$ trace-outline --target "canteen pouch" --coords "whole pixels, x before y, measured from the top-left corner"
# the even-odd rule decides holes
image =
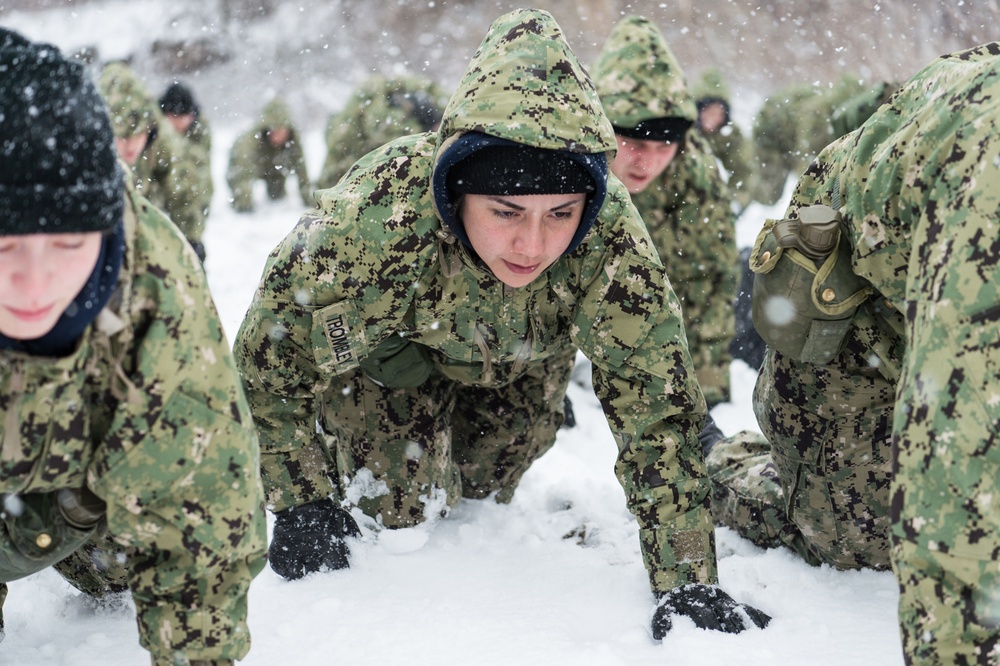
[[[425,348],[398,335],[392,335],[360,362],[360,366],[367,376],[381,386],[388,388],[413,388],[421,385],[429,378],[432,370],[432,362]]]
[[[768,220],[756,239],[750,258],[750,268],[755,274],[752,298],[752,315],[754,326],[767,345],[793,359],[814,364],[827,364],[840,353],[856,309],[872,292],[871,284],[853,273],[850,260],[851,248],[841,229],[842,215],[827,205],[800,208],[798,220]]]
[[[0,582],[8,582],[22,578],[53,565],[65,558],[95,536],[104,525],[105,504],[87,489],[63,489],[52,492],[0,496],[2,507],[0,514]]]

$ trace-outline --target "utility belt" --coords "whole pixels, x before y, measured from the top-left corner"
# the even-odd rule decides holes
[[[754,326],[768,346],[795,360],[816,364],[827,364],[840,353],[857,308],[873,291],[872,286],[853,272],[851,265],[852,250],[841,228],[842,214],[828,206],[819,205],[801,208],[797,220],[768,220],[756,239],[750,258],[750,268],[755,274],[752,299],[752,315]]]
[[[16,580],[56,564],[105,529],[106,504],[85,487],[80,489],[63,489],[46,493],[2,494],[0,498],[0,583]]]

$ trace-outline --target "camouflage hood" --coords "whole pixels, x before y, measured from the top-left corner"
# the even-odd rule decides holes
[[[613,125],[617,127],[632,128],[645,121],[662,118],[679,118],[693,123],[697,116],[694,101],[687,88],[682,70],[659,29],[647,19],[630,15],[618,23],[612,31],[593,69],[594,80],[605,110]]]
[[[730,91],[721,71],[717,68],[712,67],[703,71],[698,81],[693,87],[692,92],[692,96],[695,100],[710,99],[716,99],[724,102],[728,104],[730,99]]]
[[[158,128],[158,106],[149,94],[141,80],[125,63],[113,62],[103,68],[99,82],[99,89],[107,103],[115,138],[127,138],[143,133],[150,133]]]
[[[294,126],[291,112],[286,103],[279,98],[274,98],[265,105],[261,112],[259,128],[263,130],[278,127],[286,127],[293,130]]]
[[[590,77],[570,48],[554,18],[544,11],[526,9],[513,11],[497,19],[490,28],[445,110],[438,136],[433,179],[435,202],[439,215],[449,228],[468,245],[461,224],[455,217],[445,183],[448,169],[479,149],[511,142],[544,149],[566,151],[589,171],[597,184],[598,192],[591,196],[577,235],[567,251],[572,251],[586,234],[603,202],[606,190],[607,166],[613,158],[616,145],[613,128],[604,114],[601,103]]]

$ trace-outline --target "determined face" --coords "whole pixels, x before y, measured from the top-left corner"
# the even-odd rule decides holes
[[[677,153],[679,144],[660,141],[634,139],[616,135],[618,150],[611,166],[612,171],[626,187],[631,195],[641,192],[665,170]]]
[[[480,195],[464,195],[458,212],[473,248],[498,279],[508,286],[516,288],[528,285],[558,259],[568,247],[578,229],[586,204],[586,195],[582,193],[506,196]]]
[[[52,330],[61,315],[80,292],[96,266],[103,240],[101,232],[65,234],[39,234],[8,236],[0,236],[0,333],[17,340],[31,340],[39,338]]]

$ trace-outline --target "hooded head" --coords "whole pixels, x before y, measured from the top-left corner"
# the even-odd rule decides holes
[[[163,113],[171,115],[186,115],[190,114],[197,115],[200,110],[190,89],[178,82],[174,82],[164,91],[159,100],[159,106]]]
[[[659,29],[647,19],[629,15],[615,26],[603,48],[593,69],[594,80],[605,110],[617,134],[635,139],[680,142],[697,117],[694,101],[688,90],[680,67]]]
[[[583,217],[566,253],[578,248],[595,221],[606,194],[607,164],[615,149],[614,131],[604,114],[594,86],[550,14],[537,10],[518,10],[497,18],[480,46],[444,112],[439,134],[433,185],[435,204],[444,223],[469,247],[468,237],[455,212],[455,199],[467,185],[461,174],[491,174],[518,192],[555,193],[568,187],[582,187],[588,198]],[[528,155],[556,169],[560,176],[536,168]],[[490,151],[489,155],[475,155],[480,151]]]
[[[71,233],[110,230],[122,220],[124,183],[116,158],[113,135],[105,105],[92,80],[80,63],[65,59],[55,46],[30,42],[16,33],[0,28],[0,235],[47,233]]]
[[[100,91],[107,102],[115,137],[119,139],[124,139],[141,134],[154,134],[157,129],[158,107],[140,79],[128,65],[123,62],[111,62],[103,68],[99,81]]]

